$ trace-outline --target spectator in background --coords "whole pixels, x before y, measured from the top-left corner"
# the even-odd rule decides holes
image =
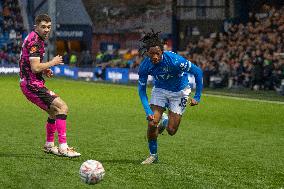
[[[210,37],[206,38],[202,35],[196,43],[190,42],[187,47],[187,51],[190,55],[190,60],[197,63],[204,70],[204,86],[210,86],[210,82],[214,81],[213,77],[221,76],[224,70],[224,66],[228,65],[230,68],[229,80],[228,87],[236,86],[241,87],[250,87],[256,90],[261,89],[273,89],[276,82],[271,82],[273,77],[278,78],[277,74],[280,70],[274,71],[274,69],[279,69],[278,62],[281,60],[272,56],[272,52],[283,53],[284,51],[284,8],[280,7],[278,10],[268,5],[264,5],[261,14],[255,13],[250,13],[250,18],[248,23],[232,24],[228,24],[224,33],[211,34]],[[217,75],[215,71],[213,71],[217,69]]]
[[[13,28],[11,31],[10,29],[9,37],[12,41],[13,40],[17,38],[17,34]]]
[[[126,50],[128,51],[124,54],[123,55],[123,60],[127,61],[132,59],[133,57],[132,52],[131,54],[131,50]]]
[[[259,90],[260,86],[261,87],[263,80],[262,81],[263,69],[263,58],[260,50],[259,49],[256,51],[256,55],[253,57],[252,61],[253,65],[252,74],[252,86],[254,90]]]
[[[82,63],[83,58],[85,55],[85,50],[81,51],[79,54],[78,52],[78,56],[77,65],[75,66],[82,67],[83,67],[83,61]]]
[[[86,51],[82,54],[82,59],[80,63],[81,67],[85,67],[89,68],[93,66],[93,58],[89,51],[88,50]]]
[[[279,61],[277,61],[274,65],[273,74],[272,72],[273,76],[273,82],[275,90],[279,90],[281,85],[281,80],[284,79],[284,56],[281,60],[281,57],[279,57]]]
[[[244,71],[243,72],[243,86],[247,88],[251,88],[251,81],[252,69],[252,65],[249,58],[248,58],[244,60],[243,67]]]
[[[264,55],[265,59],[264,57],[263,68],[263,73],[264,89],[267,90],[272,90],[273,88],[273,74],[272,76],[273,71],[272,58],[271,54],[268,52],[267,51]]]
[[[4,18],[10,18],[11,14],[10,9],[6,3],[4,5],[3,11],[2,15],[3,13]]]
[[[96,64],[101,64],[103,62],[103,58],[104,54],[100,51],[98,51],[98,53],[96,55]]]
[[[203,86],[206,87],[204,88],[209,87],[210,81],[211,71],[211,67],[209,63],[207,62],[203,64],[202,63],[203,77]]]
[[[229,65],[225,62],[225,58],[224,60],[223,58],[219,65],[219,74],[221,78],[221,86],[224,87],[228,85],[228,81],[230,70],[230,69]]]
[[[0,45],[2,49],[6,54],[6,58],[2,59],[1,57],[1,62],[7,64],[14,64],[16,63],[15,59],[19,58],[20,50],[22,43],[23,39],[22,34],[24,31],[23,27],[23,23],[21,14],[20,9],[18,5],[18,1],[16,0],[1,0],[0,2],[0,6],[2,9],[0,17],[0,33],[1,43]]]
[[[69,65],[70,63],[70,59],[69,61],[70,57],[69,55],[65,50],[63,57],[63,61],[65,65]]]
[[[70,61],[69,62],[70,64],[68,65],[73,66],[77,66],[77,56],[75,52],[72,52],[70,56]]]

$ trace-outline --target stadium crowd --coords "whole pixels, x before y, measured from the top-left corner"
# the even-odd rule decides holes
[[[126,31],[139,31],[144,28],[152,27],[156,30],[156,27],[164,26],[168,26],[170,22],[171,18],[171,0],[149,0],[141,1],[129,0],[109,1],[107,0],[103,1],[99,1],[94,5],[91,3],[87,3],[88,0],[84,0],[86,5],[89,7],[88,12],[96,26],[94,29],[94,32],[99,33],[112,33]]]
[[[235,24],[231,23],[224,25],[224,32],[211,33],[208,37],[203,36],[196,42],[189,42],[185,50],[181,54],[202,68],[204,75],[204,87],[250,88],[256,90],[262,89],[267,90],[278,90],[284,77],[284,7],[277,8],[267,5],[263,5],[261,13],[249,13],[249,22]],[[20,9],[17,0],[0,0],[0,65],[12,65],[17,64],[17,60],[20,54],[20,49],[22,41],[27,34],[24,28]],[[114,51],[100,52],[93,56],[87,51],[80,53],[72,53],[64,55],[64,62],[70,66],[87,67],[96,66],[101,68],[112,67],[128,68],[133,71],[137,71],[140,63],[143,58],[139,53],[137,49],[113,50]],[[122,28],[128,28],[129,24],[135,27],[135,21],[131,22],[132,18],[129,17],[130,22],[123,22],[111,17],[116,24],[123,26]],[[144,20],[151,15],[146,15],[140,18],[138,13],[136,18]],[[112,11],[118,14],[125,11],[123,8],[118,11]],[[156,14],[150,11],[148,14]],[[103,72],[99,77],[103,78]]]
[[[0,0],[0,55],[0,65],[13,65],[18,64],[18,58],[20,55],[20,50],[22,42],[22,40],[26,37],[27,33],[24,29],[22,17],[20,8],[17,0]]]
[[[284,61],[283,57],[284,47],[284,7],[277,10],[275,7],[264,5],[262,13],[250,14],[249,22],[245,24],[242,23],[229,25],[223,33],[212,33],[209,38],[201,37],[197,43],[189,43],[187,47],[187,51],[186,55],[188,59],[198,64],[203,69],[204,75],[204,83],[205,87],[222,87],[227,86],[230,88],[237,88],[244,87],[251,88],[255,90],[262,89],[278,89],[281,84],[281,80],[284,79]]]
[[[204,73],[204,86],[215,88],[219,87],[238,88],[250,88],[254,90],[264,89],[265,90],[278,90],[284,77],[284,7],[277,9],[274,6],[264,5],[261,13],[250,13],[249,23],[230,24],[226,27],[224,32],[215,33],[211,33],[209,37],[201,36],[197,43],[189,42],[185,51],[180,53],[201,67]],[[142,57],[135,51],[129,51],[122,53],[118,53],[118,51],[104,53],[100,52],[96,55],[96,60],[97,66],[106,67],[124,67],[137,70]]]

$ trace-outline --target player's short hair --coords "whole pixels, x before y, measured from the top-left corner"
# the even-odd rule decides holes
[[[51,22],[51,18],[46,14],[39,14],[41,15],[37,15],[35,19],[35,24],[38,25],[39,25],[41,21],[50,22]]]
[[[153,28],[152,31],[144,34],[146,35],[141,39],[140,40],[145,44],[139,49],[140,53],[141,51],[145,51],[142,54],[142,55],[152,47],[159,46],[162,51],[164,50],[164,42],[162,42],[162,41],[159,37],[160,30],[159,32],[154,32]]]

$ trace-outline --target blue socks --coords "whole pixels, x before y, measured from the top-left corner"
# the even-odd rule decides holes
[[[150,154],[157,154],[157,146],[158,148],[157,143],[157,139],[150,139],[149,141],[148,139],[148,144],[150,152]]]

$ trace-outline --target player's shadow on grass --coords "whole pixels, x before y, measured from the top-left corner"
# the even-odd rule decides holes
[[[0,159],[3,158],[15,158],[32,159],[40,159],[45,160],[60,161],[62,160],[67,161],[65,160],[72,161],[83,161],[79,158],[74,158],[62,157],[51,154],[43,154],[45,153],[38,155],[40,154],[23,153],[19,154],[13,153],[1,153],[0,151]]]

